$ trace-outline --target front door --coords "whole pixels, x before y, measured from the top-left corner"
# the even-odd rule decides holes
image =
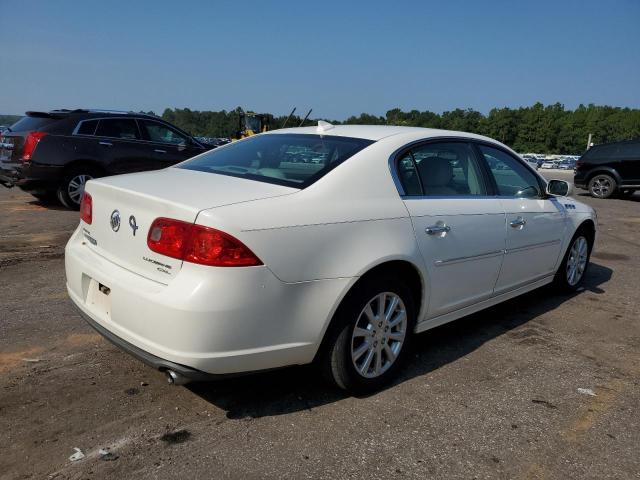
[[[543,189],[543,185],[529,167],[506,151],[486,145],[478,145],[479,150],[485,158],[495,183],[494,187],[506,214],[506,251],[500,274],[495,287],[495,294],[499,294],[554,274],[558,262],[566,227],[566,215],[561,200],[555,197],[547,198]]]
[[[146,142],[141,141],[141,135],[136,122],[133,118],[110,118],[99,120],[95,134],[90,141],[94,142],[100,158],[111,174],[118,174],[143,171],[153,169],[154,161],[152,147]]]
[[[478,302],[490,297],[499,274],[505,246],[505,216],[500,199],[487,196],[488,179],[469,142],[428,142],[411,149],[399,159],[398,172],[405,191],[403,199],[411,217],[417,241],[424,260],[430,294],[427,318],[433,318]]]
[[[156,168],[164,168],[176,164],[203,152],[201,148],[194,146],[190,139],[176,130],[162,123],[151,120],[143,119],[138,120],[142,133],[144,139],[150,142],[152,147],[157,164]]]

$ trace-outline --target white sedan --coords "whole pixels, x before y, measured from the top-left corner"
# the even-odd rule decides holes
[[[510,149],[490,138],[459,132],[391,126],[335,126],[322,122],[316,127],[279,130],[231,143],[164,170],[90,180],[83,195],[80,224],[68,243],[65,258],[68,294],[86,320],[100,333],[128,352],[165,373],[172,384],[314,362],[339,386],[355,393],[380,388],[397,374],[416,334],[553,282],[561,289],[576,290],[584,278],[595,236],[596,218],[593,209],[567,196],[571,186],[561,180],[548,183]]]

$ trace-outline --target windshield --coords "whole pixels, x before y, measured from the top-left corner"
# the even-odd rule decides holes
[[[208,152],[180,164],[178,168],[188,169],[233,176],[299,188],[304,188],[315,182],[329,171],[373,142],[369,140],[345,137],[302,134],[266,134],[251,137]]]

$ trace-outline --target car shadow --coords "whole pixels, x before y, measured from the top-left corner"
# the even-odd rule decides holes
[[[637,192],[633,192],[635,193],[631,195],[626,197],[622,197],[618,195],[615,195],[611,197],[613,199],[627,201],[640,202],[640,194]],[[577,196],[586,197],[591,197],[591,196],[588,192],[584,192],[582,193],[578,193]]]
[[[27,202],[28,205],[43,208],[50,210],[63,211],[69,211],[69,209],[60,204],[57,200],[52,198],[53,199],[34,199]]]
[[[600,295],[606,293],[600,286],[609,281],[613,273],[611,269],[592,262],[582,290],[568,295],[555,293],[552,286],[546,286],[482,311],[433,329],[418,335],[414,347],[414,353],[394,385],[426,374],[463,357],[489,341],[514,329],[556,308],[568,299],[587,291]],[[189,390],[206,401],[225,411],[228,419],[258,418],[308,410],[346,398],[347,394],[327,384],[312,366],[300,366],[206,383],[196,383],[186,386]]]

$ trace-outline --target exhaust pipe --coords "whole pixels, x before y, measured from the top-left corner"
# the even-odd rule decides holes
[[[190,383],[191,379],[188,378],[172,370],[166,370],[165,373],[167,380],[169,384],[177,386],[184,385]]]

